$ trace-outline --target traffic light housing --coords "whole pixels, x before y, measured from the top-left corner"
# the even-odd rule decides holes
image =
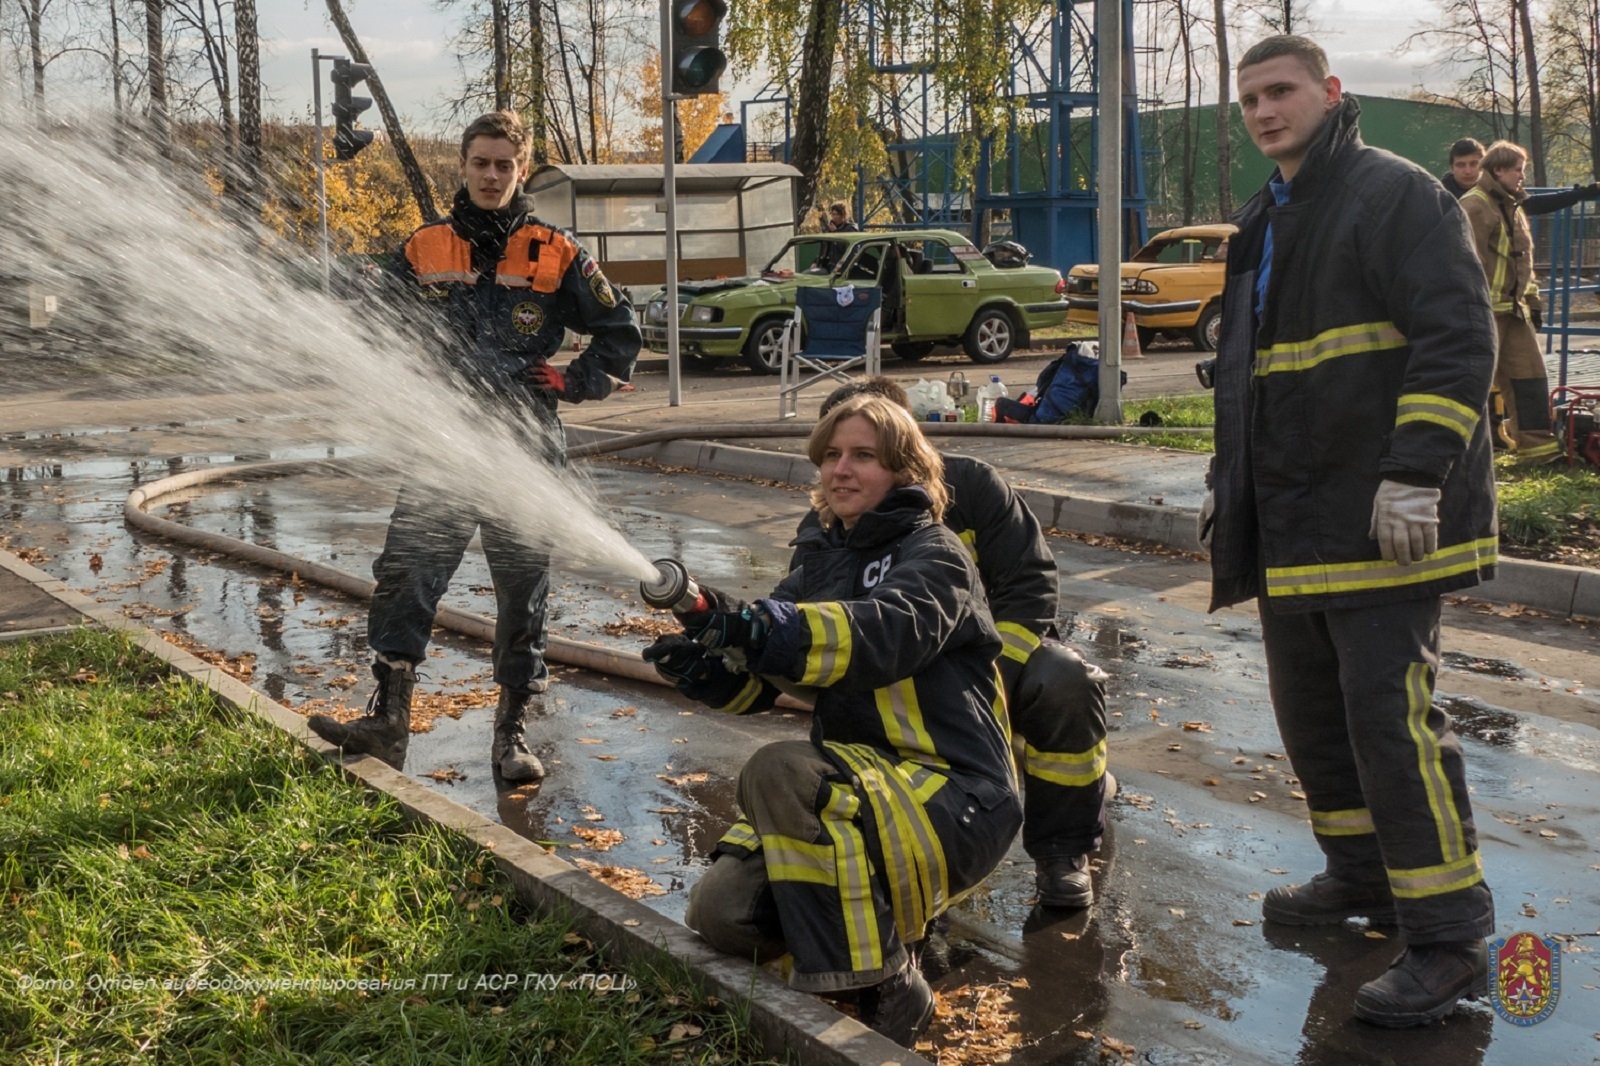
[[[673,23],[672,28],[673,51],[671,72],[671,90],[674,95],[691,96],[720,92],[719,79],[727,64],[726,56],[720,45],[721,24],[728,11],[726,0],[672,0]]]
[[[372,106],[371,98],[352,96],[352,89],[367,79],[373,72],[372,66],[340,58],[333,62],[331,77],[334,88],[333,116],[335,120],[334,146],[336,160],[350,161],[374,139],[373,131],[355,129],[355,120],[359,114]]]

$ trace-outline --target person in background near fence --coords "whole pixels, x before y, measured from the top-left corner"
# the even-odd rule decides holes
[[[1449,153],[1450,170],[1438,178],[1446,189],[1459,199],[1478,183],[1485,151],[1482,143],[1468,136],[1454,142]],[[1574,184],[1571,188],[1527,195],[1523,202],[1523,212],[1529,216],[1538,216],[1553,213],[1579,203],[1600,199],[1600,181],[1586,184]]]
[[[539,221],[524,191],[533,142],[516,114],[502,111],[481,115],[467,126],[461,139],[460,186],[449,216],[417,229],[394,259],[391,287],[463,385],[484,398],[485,417],[502,416],[515,427],[532,428],[537,447],[552,464],[565,464],[564,438],[556,404],[603,399],[630,378],[642,342],[631,305],[570,233]],[[417,665],[424,661],[437,606],[476,531],[480,530],[497,603],[493,669],[500,690],[491,749],[492,773],[510,783],[540,779],[545,769],[526,744],[525,727],[534,700],[549,684],[544,655],[549,556],[506,525],[426,486],[407,484],[399,493],[382,552],[373,567],[377,583],[368,617],[368,639],[377,686],[365,716],[347,723],[319,714],[308,719],[311,730],[346,751],[376,755],[399,770],[405,761]],[[551,363],[569,329],[591,338],[587,348],[561,368]],[[424,412],[395,409],[393,418],[426,417]]]
[[[849,208],[846,202],[839,200],[831,203],[828,208],[826,229],[831,232],[855,232],[861,229],[851,218]]]
[[[1499,341],[1493,385],[1505,402],[1505,427],[1518,464],[1529,465],[1562,459],[1551,424],[1548,377],[1535,329],[1540,312],[1539,290],[1533,275],[1533,241],[1523,208],[1526,153],[1519,145],[1500,140],[1488,148],[1477,184],[1461,197],[1488,286]]]
[[[1321,47],[1304,37],[1281,34],[1250,47],[1237,65],[1237,95],[1247,133],[1278,170],[1235,217],[1215,373],[1216,445],[1200,533],[1212,556],[1212,609],[1257,600],[1272,704],[1326,867],[1307,883],[1272,888],[1262,901],[1265,920],[1292,926],[1337,925],[1350,916],[1399,925],[1405,946],[1386,970],[1356,991],[1355,1014],[1369,1023],[1392,1027],[1424,1025],[1488,988],[1486,937],[1495,929],[1492,894],[1484,880],[1459,739],[1432,697],[1438,668],[1442,594],[1493,576],[1498,546],[1486,405],[1494,359],[1494,328],[1486,287],[1462,212],[1437,181],[1417,166],[1360,141],[1357,101],[1344,95]]]

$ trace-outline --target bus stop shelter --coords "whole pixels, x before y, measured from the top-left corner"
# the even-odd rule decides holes
[[[795,181],[801,173],[791,165],[770,163],[740,164],[681,164],[675,167],[680,280],[705,280],[756,274],[795,232]],[[666,282],[663,168],[659,165],[585,165],[549,164],[538,168],[525,186],[542,221],[573,229],[613,282],[631,290],[652,288]]]

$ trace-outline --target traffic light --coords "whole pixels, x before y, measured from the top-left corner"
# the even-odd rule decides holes
[[[718,80],[728,64],[719,40],[721,23],[728,11],[726,0],[673,0],[673,54],[671,88],[672,94],[689,96],[720,92]]]
[[[352,96],[351,90],[369,77],[374,70],[371,66],[341,58],[334,61],[331,74],[334,90],[333,114],[335,121],[334,147],[336,160],[350,161],[374,139],[374,132],[356,129],[354,124],[357,116],[373,105],[370,98]]]

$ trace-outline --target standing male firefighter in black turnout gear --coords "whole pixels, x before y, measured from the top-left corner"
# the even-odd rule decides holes
[[[494,111],[469,123],[461,139],[461,185],[449,216],[414,232],[391,268],[420,318],[434,318],[432,336],[445,337],[445,358],[460,381],[482,394],[493,413],[533,430],[547,462],[565,464],[565,443],[556,403],[603,399],[630,377],[642,341],[629,303],[572,235],[539,221],[522,189],[529,170],[531,140],[515,113]],[[400,491],[382,553],[373,566],[377,582],[367,632],[378,685],[365,716],[347,724],[319,714],[308,721],[317,734],[349,751],[373,754],[399,769],[404,763],[417,665],[424,659],[438,603],[476,530],[480,529],[498,605],[492,664],[500,691],[492,747],[492,768],[506,782],[542,779],[545,770],[526,744],[524,729],[534,698],[548,687],[545,625],[549,556],[494,519],[430,491],[407,486]],[[589,346],[563,368],[550,363],[569,329],[591,337]]]
[[[1104,807],[1108,789],[1105,672],[1056,639],[1059,587],[1057,565],[1035,515],[992,466],[972,457],[944,454],[944,479],[951,500],[941,520],[960,537],[978,567],[992,616],[1004,642],[999,664],[1012,729],[1023,738],[1024,848],[1035,861],[1038,901],[1046,907],[1080,909],[1092,904],[1094,897],[1087,857],[1100,846],[1104,832]],[[852,382],[836,389],[822,402],[819,419],[850,396],[873,393],[909,409],[907,393],[894,379],[879,376]],[[800,522],[791,570],[801,564],[819,517],[811,511]]]
[[[1438,182],[1411,163],[1361,143],[1356,100],[1345,97],[1321,47],[1301,36],[1276,36],[1249,49],[1237,66],[1238,98],[1250,138],[1279,168],[1235,218],[1240,231],[1231,241],[1215,382],[1216,434],[1210,538],[1214,609],[1257,599],[1272,703],[1327,868],[1306,884],[1273,888],[1263,900],[1266,920],[1289,925],[1335,925],[1354,915],[1400,926],[1404,952],[1355,994],[1356,1016],[1391,1028],[1426,1024],[1487,987],[1486,936],[1494,930],[1492,897],[1481,868],[1459,740],[1432,697],[1439,660],[1441,595],[1492,576],[1498,555],[1486,406],[1496,349],[1488,293],[1462,210]]]

